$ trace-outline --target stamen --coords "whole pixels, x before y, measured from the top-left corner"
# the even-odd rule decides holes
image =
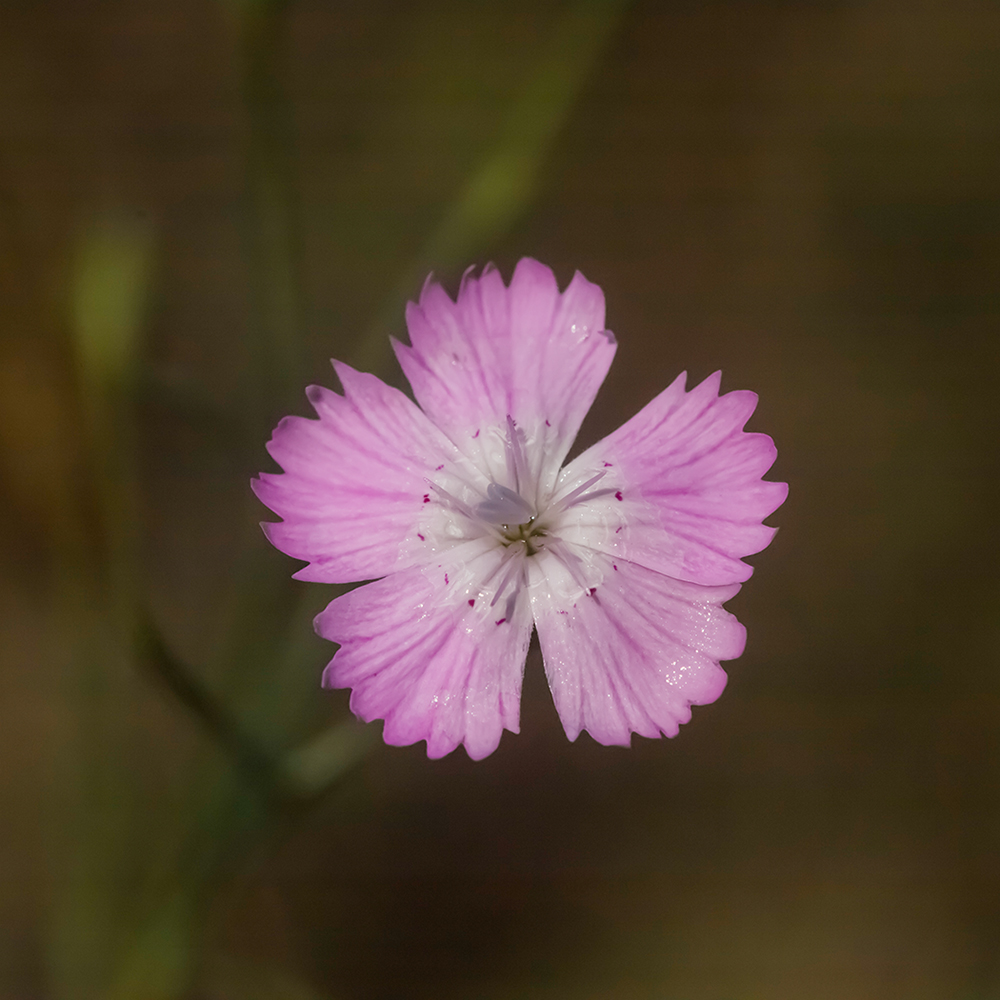
[[[478,520],[476,513],[462,501],[443,488],[426,478],[425,480],[434,492],[448,505],[471,520],[475,521]]]
[[[491,582],[509,563],[517,551],[513,546],[506,548],[501,559],[482,581],[481,585],[484,590]]]
[[[558,539],[553,539],[549,544],[548,548],[560,559],[574,580],[583,590],[587,591],[591,590],[591,584],[586,578],[583,572],[583,560],[568,546]]]
[[[561,499],[561,503],[567,506],[571,505],[573,500],[583,493],[592,485],[597,482],[607,474],[602,470],[573,490]]]
[[[507,437],[505,443],[506,460],[508,476],[514,483],[514,490],[520,494],[522,482],[527,482],[527,463],[521,445],[519,434],[512,416],[508,414],[507,419]]]
[[[498,587],[490,604],[490,607],[494,607],[507,590],[515,576],[519,576],[523,572],[522,560],[514,557],[523,554],[513,547],[508,550],[508,556],[505,561],[508,565],[507,571]],[[516,587],[515,589],[515,599],[516,597]]]
[[[527,583],[524,560],[521,559],[519,567],[520,571],[518,580],[508,597],[505,606],[504,616],[507,621],[512,621],[517,599],[521,590]]]
[[[588,502],[599,497],[614,493],[614,489],[608,488],[586,492],[590,487],[605,476],[607,472],[601,471],[554,503],[550,509],[551,513],[558,513],[580,503]]]

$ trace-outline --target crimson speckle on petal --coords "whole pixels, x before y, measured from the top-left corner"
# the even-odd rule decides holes
[[[517,733],[522,679],[530,636],[537,629],[549,685],[566,733],[573,740],[584,728],[600,743],[628,745],[632,734],[674,736],[692,706],[717,699],[727,680],[719,662],[740,656],[746,632],[722,606],[753,572],[742,557],[763,550],[775,532],[761,521],[784,501],[787,486],[761,480],[776,455],[770,436],[742,431],[757,402],[753,392],[719,393],[719,373],[687,392],[683,374],[623,426],[564,466],[565,457],[615,355],[616,339],[605,327],[604,293],[578,273],[562,293],[548,267],[526,258],[518,264],[508,288],[494,267],[464,278],[456,302],[431,281],[406,312],[410,344],[393,343],[417,403],[374,377],[334,361],[344,394],[313,385],[306,391],[319,420],[289,416],[278,425],[267,449],[285,472],[263,474],[252,484],[260,499],[284,520],[262,526],[274,546],[307,564],[295,578],[331,584],[375,580],[332,601],[316,619],[318,634],[341,645],[322,677],[326,686],[352,688],[351,707],[362,720],[384,719],[385,742],[399,746],[425,740],[429,757],[441,757],[462,744],[475,760],[495,750],[505,728]]]

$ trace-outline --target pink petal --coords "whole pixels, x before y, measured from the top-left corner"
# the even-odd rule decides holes
[[[264,473],[252,484],[260,500],[285,520],[263,525],[269,540],[283,552],[311,564],[294,575],[299,579],[335,583],[375,578],[419,562],[421,549],[413,532],[427,488],[426,479],[441,463],[460,457],[452,444],[404,394],[372,376],[335,362],[345,395],[312,385],[307,392],[320,420],[288,416],[278,425],[267,449],[285,471],[283,475]]]
[[[520,598],[510,619],[501,621],[503,606],[492,607],[464,582],[445,582],[446,566],[429,569],[412,568],[359,588],[333,601],[315,620],[319,635],[342,644],[323,675],[325,687],[352,687],[351,708],[362,720],[385,719],[383,738],[391,745],[407,745],[426,739],[429,758],[442,757],[463,743],[471,759],[480,759],[495,751],[504,728],[518,733],[521,684],[532,624],[528,600]],[[465,571],[484,579],[501,556],[495,549],[466,559]]]
[[[568,737],[573,741],[584,728],[600,743],[628,745],[632,731],[647,737],[676,736],[680,724],[690,720],[690,705],[714,702],[725,686],[726,675],[717,661],[739,657],[745,645],[745,630],[734,617],[720,607],[740,589],[738,584],[722,587],[704,587],[675,580],[632,563],[605,558],[603,582],[592,592],[571,600],[557,595],[564,589],[550,565],[532,584],[532,607],[552,696]]]
[[[632,419],[571,463],[566,473],[583,477],[588,469],[612,468],[622,484],[621,516],[626,525],[612,537],[592,543],[596,547],[676,578],[708,586],[745,581],[754,570],[740,558],[764,549],[776,530],[760,523],[786,499],[787,484],[761,481],[777,454],[771,437],[741,430],[756,406],[757,394],[742,390],[718,396],[720,376],[718,372],[687,393],[683,374]]]
[[[466,452],[480,431],[492,427],[505,427],[508,415],[532,436],[532,445],[545,452],[553,468],[560,466],[610,366],[616,347],[613,335],[604,330],[605,313],[603,292],[578,272],[561,295],[551,269],[528,257],[519,261],[508,289],[497,270],[487,267],[479,279],[466,275],[455,303],[437,283],[425,286],[419,304],[409,303],[407,321],[412,347],[394,342],[395,351],[422,409]]]

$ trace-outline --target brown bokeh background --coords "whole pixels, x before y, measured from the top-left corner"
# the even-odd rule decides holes
[[[1000,9],[985,0],[609,3],[292,0],[287,3],[7,2],[0,13],[0,435],[4,540],[0,573],[3,722],[0,728],[0,975],[5,997],[444,998],[842,1000],[1000,997],[1000,714],[997,466],[1000,222]],[[636,739],[630,751],[565,741],[534,651],[528,661],[521,730],[484,762],[376,745],[321,796],[266,836],[218,834],[211,803],[232,765],[225,747],[155,672],[130,662],[115,672],[81,635],[124,646],[115,612],[85,596],[119,586],[151,610],[170,648],[267,746],[285,750],[347,715],[347,693],[320,692],[317,678],[331,651],[307,624],[333,593],[287,580],[294,563],[269,549],[255,525],[266,513],[247,493],[270,426],[288,410],[306,414],[305,383],[334,384],[327,357],[352,358],[398,382],[381,337],[402,331],[400,295],[416,295],[427,264],[454,290],[465,263],[495,261],[506,274],[525,253],[550,263],[563,283],[578,268],[604,288],[619,358],[582,430],[581,444],[608,433],[686,368],[692,383],[721,368],[724,389],[754,388],[761,400],[750,427],[773,435],[790,500],[769,520],[781,529],[731,608],[749,628],[749,642],[719,703],[699,710],[674,742]],[[96,444],[72,289],[93,233],[118,233],[148,263],[126,398],[111,403],[115,430]],[[183,974],[121,975],[129,940],[209,843],[221,855],[177,941],[147,951],[186,955]],[[536,117],[544,139],[527,145],[532,166],[492,218],[452,239],[446,219],[471,178],[513,144]],[[123,584],[87,576],[115,545],[100,510],[128,528],[132,570]],[[579,31],[590,40],[585,60],[567,68],[551,46]],[[562,111],[544,69],[554,57],[573,79]],[[131,501],[101,506],[102,482],[124,484]],[[145,885],[142,905],[106,903],[108,884],[125,900]]]

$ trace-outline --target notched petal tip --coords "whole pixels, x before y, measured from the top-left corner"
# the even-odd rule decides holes
[[[472,264],[464,271],[460,281],[458,294],[456,302],[461,300],[464,296],[468,294],[468,286],[472,283],[476,281],[474,274],[477,268],[476,264]],[[488,274],[491,269],[495,269],[492,264],[487,264],[482,273],[484,277]]]
[[[728,684],[729,677],[725,670],[720,667],[717,676],[718,678],[716,687],[697,697],[690,701],[688,717],[682,721],[685,725],[691,718],[690,708],[695,707],[704,707],[712,704],[720,698]],[[671,738],[679,734],[679,726],[673,733],[663,733]]]
[[[760,485],[762,496],[766,498],[766,504],[768,508],[762,517],[768,517],[784,504],[787,499],[789,491],[788,483],[782,482],[776,482],[761,480]],[[771,539],[779,528],[765,525],[772,531]]]
[[[720,395],[722,373],[721,369],[709,375],[691,390],[692,393],[697,392],[705,392],[706,394],[713,391],[716,396]]]
[[[347,394],[348,383],[354,380],[373,377],[368,373],[360,372],[345,362],[334,358],[329,360],[332,367],[344,390],[344,394]]]
[[[432,269],[427,275],[423,283],[418,301],[422,301],[430,288],[436,284],[435,273]]]
[[[631,749],[633,732],[605,732],[595,725],[593,729],[588,725],[584,725],[575,736],[569,737],[569,732],[564,729],[571,742],[576,742],[581,733],[586,733],[591,740],[602,747],[616,747],[627,750]]]
[[[318,413],[324,405],[330,403],[330,397],[339,395],[338,394],[320,385],[312,384],[306,387],[305,392],[306,398]]]
[[[488,747],[470,747],[468,743],[462,744],[470,760],[477,762],[482,760],[491,755],[499,746],[499,740],[496,745]]]
[[[531,256],[525,256],[518,260],[509,283],[504,283],[499,270],[494,262],[488,261],[476,275],[477,265],[471,265],[463,272],[456,297],[452,299],[435,276],[433,271],[426,276],[416,301],[408,301],[406,307],[407,314],[413,308],[425,308],[429,305],[432,310],[443,304],[460,305],[463,300],[476,294],[476,289],[488,279],[498,278],[503,291],[515,291],[515,285],[526,285],[551,291],[556,296],[569,296],[573,292],[582,297],[592,297],[599,303],[603,315],[604,295],[600,287],[587,279],[580,271],[576,271],[565,292],[560,293],[554,270]],[[614,335],[609,331],[601,331],[613,339]]]
[[[519,259],[515,267],[511,283],[518,279],[523,280],[532,279],[548,285],[557,286],[554,271],[549,266],[542,263],[535,258],[526,256]]]
[[[576,271],[562,295],[562,314],[570,323],[580,322],[591,331],[610,333],[605,330],[606,312],[605,296],[600,286],[588,280],[580,271]]]

